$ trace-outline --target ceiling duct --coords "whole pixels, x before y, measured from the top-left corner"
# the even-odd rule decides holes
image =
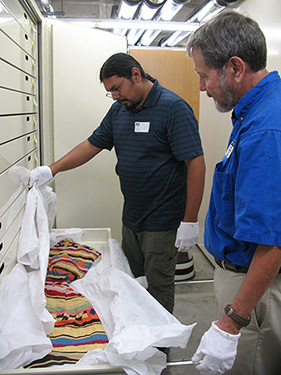
[[[137,16],[133,19],[143,21],[148,21],[152,20],[156,13],[164,4],[166,0],[144,0],[140,7]],[[143,30],[136,29],[132,29],[128,32],[127,36],[128,44],[132,46],[136,44],[136,43],[144,32]]]
[[[231,3],[238,1],[236,0],[211,0],[205,5],[193,16],[186,21],[193,23],[197,23],[202,24],[206,22],[222,11],[226,7]],[[190,32],[182,31],[177,31],[171,35],[165,40],[161,43],[161,47],[173,47],[181,41],[191,33]]]
[[[155,17],[153,21],[161,21],[168,22],[172,20],[179,11],[180,11],[184,4],[185,4],[191,1],[189,0],[167,0]],[[153,41],[161,32],[161,30],[147,30],[142,36],[140,41],[140,45],[145,46],[149,46]]]
[[[139,6],[142,1],[143,0],[122,0],[119,10],[117,18],[119,20],[123,20],[128,21],[132,20],[137,11]],[[127,29],[114,29],[114,33],[120,34],[121,35],[125,35],[127,31]]]

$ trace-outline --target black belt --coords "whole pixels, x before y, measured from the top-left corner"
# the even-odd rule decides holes
[[[238,273],[246,273],[248,272],[248,268],[246,267],[235,265],[230,262],[231,261],[225,260],[219,260],[215,259],[216,264],[220,267],[226,270],[227,270]],[[278,274],[281,274],[281,269],[280,267]]]
[[[246,267],[235,265],[230,262],[231,261],[225,260],[219,260],[215,259],[215,261],[219,267],[223,268],[223,269],[238,273],[246,273],[248,272],[248,268]]]

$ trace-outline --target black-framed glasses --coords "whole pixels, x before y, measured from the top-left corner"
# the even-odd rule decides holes
[[[112,91],[108,91],[106,94],[106,97],[112,98],[114,97],[118,97],[120,96],[120,92],[119,91],[125,79],[125,77],[124,77],[121,83],[117,88]]]

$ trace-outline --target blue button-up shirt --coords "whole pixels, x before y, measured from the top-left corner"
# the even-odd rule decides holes
[[[212,190],[209,208],[206,218],[204,239],[206,248],[217,259],[230,261],[234,264],[248,267],[258,244],[281,246],[281,81],[277,72],[271,72],[239,100],[232,114],[233,129],[226,152],[222,160],[215,167]]]

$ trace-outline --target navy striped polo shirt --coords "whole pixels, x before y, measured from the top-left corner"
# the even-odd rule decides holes
[[[194,158],[203,154],[198,128],[197,121],[190,106],[181,98],[171,91],[160,86],[158,82],[153,80],[154,84],[149,94],[141,108],[135,112],[128,111],[121,103],[114,102],[99,126],[88,139],[95,147],[111,150],[114,146],[117,158],[116,171],[120,178],[121,190],[124,196],[124,203],[122,219],[124,224],[135,232],[148,231],[162,231],[173,230],[177,228],[184,215],[186,198],[186,185],[187,169],[184,160]]]

